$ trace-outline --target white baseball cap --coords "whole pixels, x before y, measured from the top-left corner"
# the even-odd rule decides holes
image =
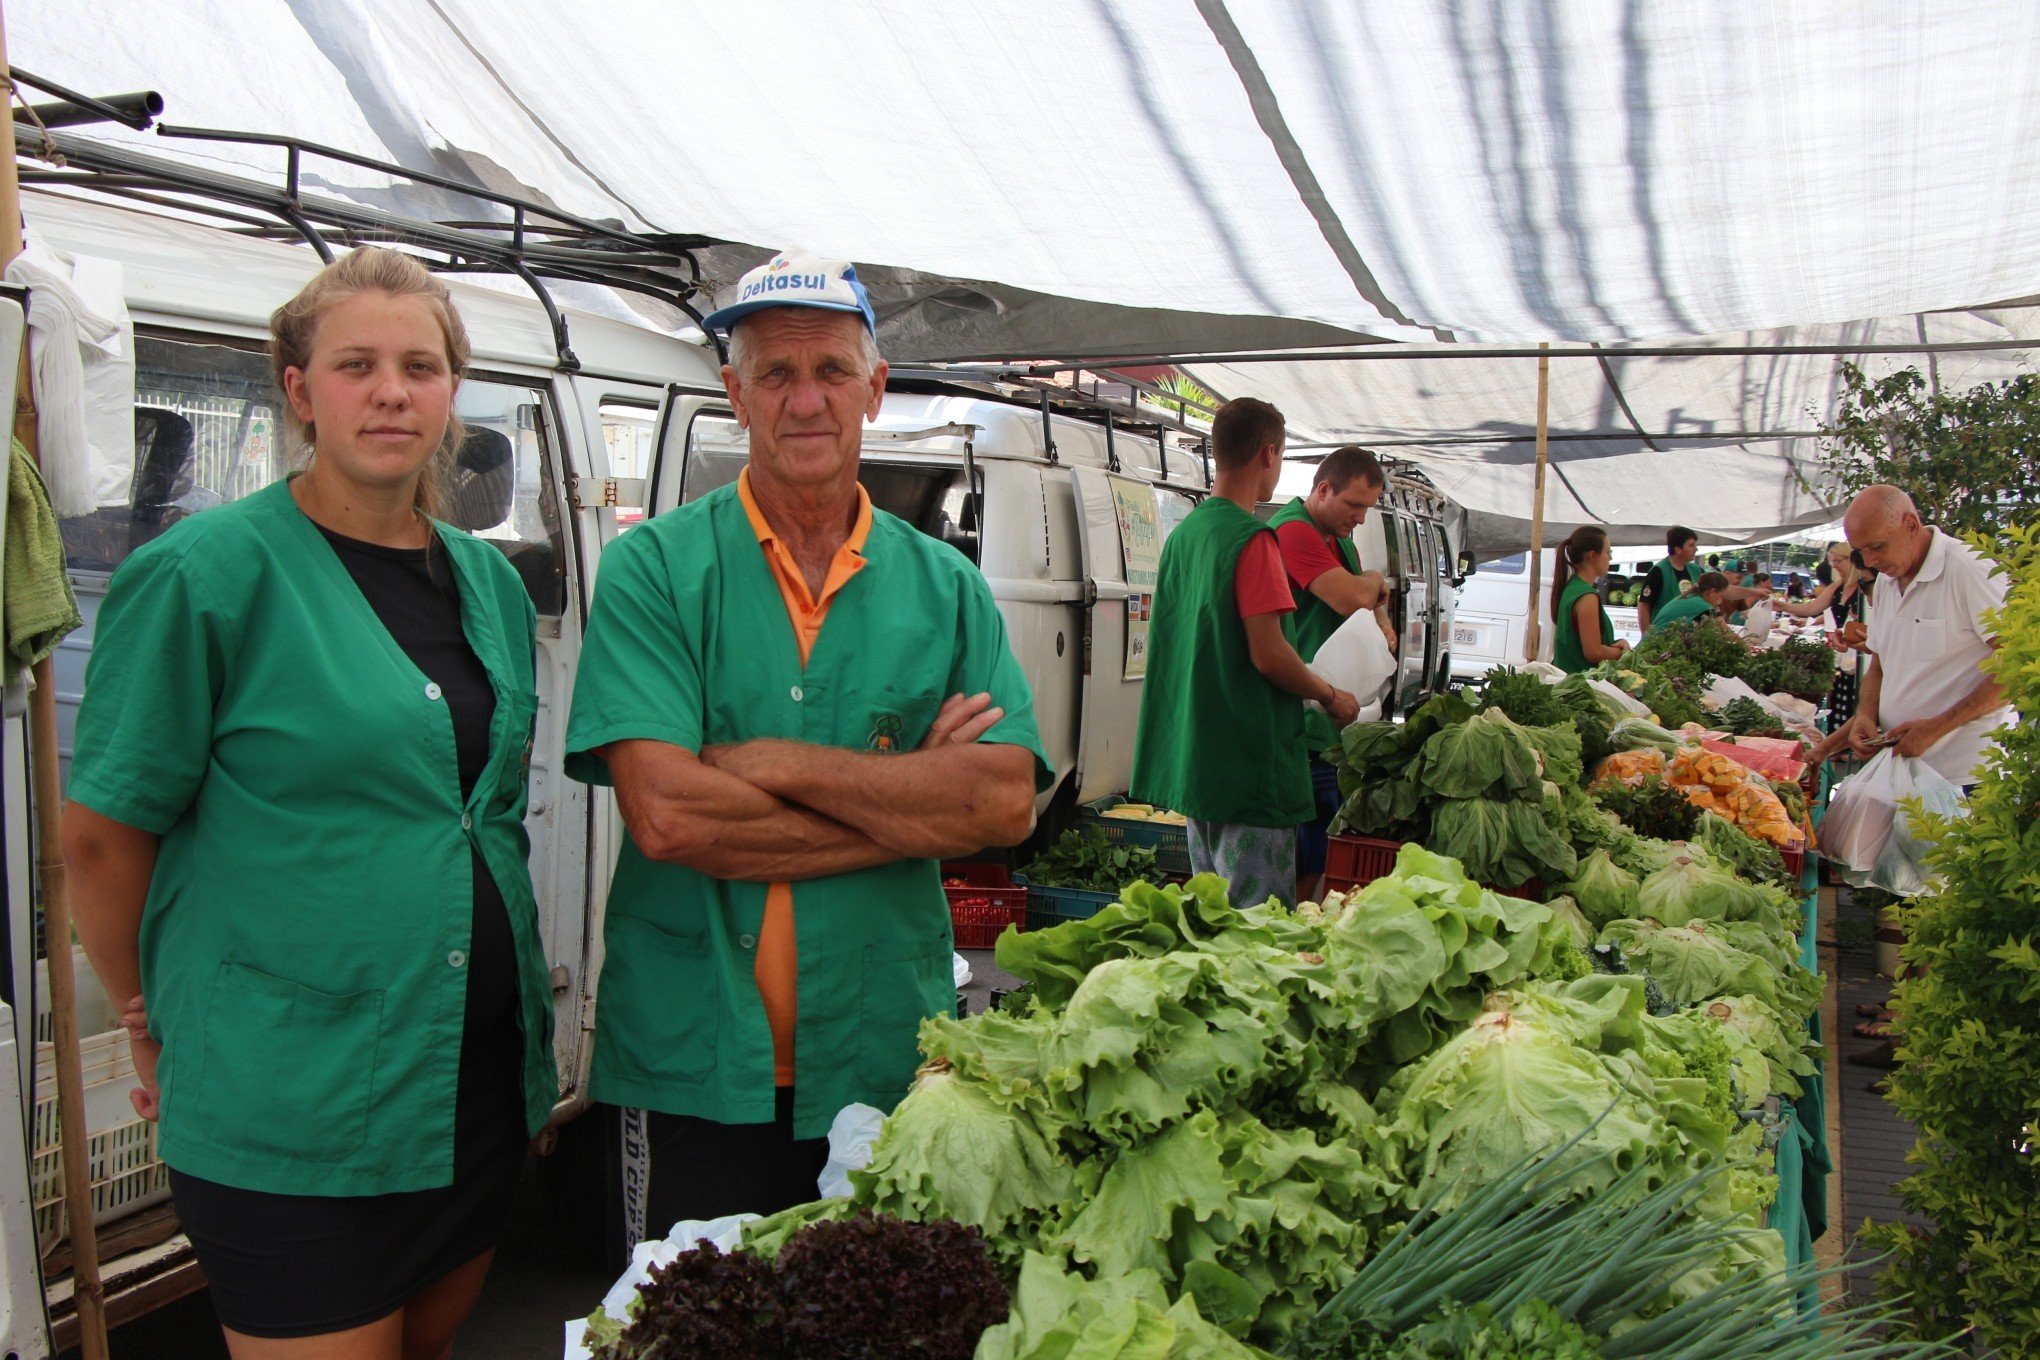
[[[703,321],[707,329],[727,334],[738,321],[756,311],[779,306],[805,307],[860,315],[869,331],[876,335],[875,313],[853,265],[846,261],[823,259],[801,250],[787,250],[741,277],[734,301],[709,314]]]

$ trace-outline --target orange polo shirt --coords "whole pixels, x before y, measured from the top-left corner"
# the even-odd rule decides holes
[[[873,522],[869,495],[860,484],[857,516],[849,536],[833,558],[819,599],[812,594],[802,570],[761,512],[750,491],[747,468],[738,475],[737,494],[782,595],[804,667],[807,662],[834,597],[867,562],[862,553]],[[776,1085],[789,1087],[794,1081],[794,1037],[797,1015],[798,961],[792,884],[779,881],[768,886],[763,921],[758,935],[754,972],[773,1038]]]

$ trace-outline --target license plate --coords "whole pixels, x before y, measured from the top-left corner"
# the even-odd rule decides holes
[[[1478,629],[1464,627],[1453,627],[1452,638],[1455,645],[1466,645],[1470,646],[1479,645],[1482,638]]]

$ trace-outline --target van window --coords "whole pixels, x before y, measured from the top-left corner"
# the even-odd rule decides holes
[[[1395,511],[1383,510],[1378,512],[1383,520],[1383,539],[1387,555],[1386,574],[1392,584],[1401,580],[1404,572],[1400,517]]]
[[[605,401],[599,405],[599,421],[607,457],[608,475],[614,478],[639,481],[648,486],[655,452],[658,415],[656,405]],[[619,504],[615,510],[618,524],[628,524],[643,520],[645,506]]]
[[[926,534],[955,546],[974,562],[979,560],[977,498],[968,494],[961,462],[921,462],[882,460],[866,456],[858,474],[875,507],[899,517]],[[748,437],[731,416],[696,414],[689,428],[682,500],[689,503],[737,479],[749,456]]]
[[[136,336],[136,463],[120,500],[59,523],[68,564],[77,573],[110,573],[134,550],[185,517],[251,494],[282,477],[289,466],[281,398],[272,382],[267,355],[259,349],[141,335]],[[543,392],[523,384],[471,377],[459,389],[455,407],[471,432],[457,459],[446,512],[448,520],[496,543],[517,566],[541,614],[559,615],[564,605],[558,506],[550,488],[550,453],[542,428]]]
[[[1500,575],[1521,576],[1527,571],[1527,553],[1519,552],[1478,566],[1478,573],[1482,575]]]

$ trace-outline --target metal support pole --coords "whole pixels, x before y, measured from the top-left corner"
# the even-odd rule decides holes
[[[1541,646],[1541,623],[1540,608],[1542,552],[1544,547],[1545,509],[1548,463],[1549,345],[1540,343],[1538,361],[1535,482],[1529,561],[1529,607],[1526,631],[1526,662],[1537,661]]]
[[[74,1294],[84,1360],[106,1360],[109,1355],[93,1206],[71,940],[71,914],[61,842],[61,787],[58,762],[55,688],[50,660],[35,663],[29,705],[29,744],[35,820],[37,869],[45,915],[45,942],[52,1017],[65,1204],[73,1259]],[[19,187],[14,157],[8,156],[0,173],[0,267],[22,251]],[[27,340],[23,341],[13,432],[34,456],[39,447]],[[0,142],[13,145],[12,83],[9,79],[9,97],[0,115]],[[0,21],[0,71],[6,67],[4,21]]]

